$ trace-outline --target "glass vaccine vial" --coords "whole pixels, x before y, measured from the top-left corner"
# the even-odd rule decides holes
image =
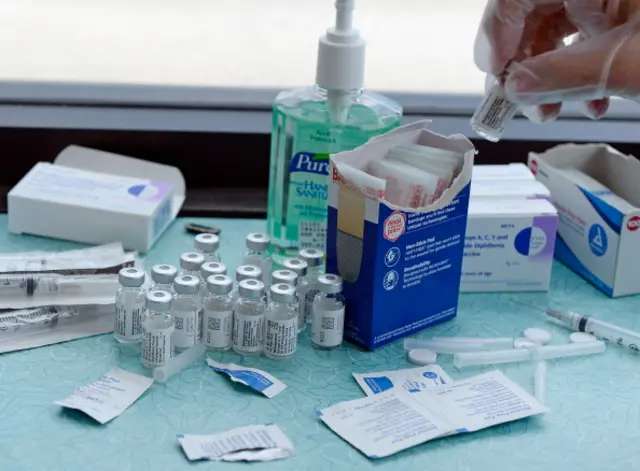
[[[304,330],[306,324],[309,320],[311,313],[312,305],[315,297],[318,292],[316,288],[316,281],[318,276],[324,272],[324,252],[321,250],[313,248],[299,250],[298,257],[306,262],[308,266],[307,277],[308,286],[306,295],[305,318],[300,320],[301,329]]]
[[[233,319],[233,315],[234,301],[231,295],[233,290],[233,282],[230,277],[223,274],[212,275],[207,278],[208,296],[204,299],[203,316],[203,338],[207,349],[214,351],[225,351],[230,349],[232,345]]]
[[[156,290],[149,292],[146,296],[145,311],[143,315],[142,324],[143,335],[141,353],[141,363],[146,368],[152,369],[166,364],[173,356],[173,350],[172,339],[175,328],[175,322],[173,317],[170,312],[171,304],[173,299],[172,294],[166,291]]]
[[[259,267],[262,271],[262,280],[266,287],[270,281],[268,278],[272,270],[272,261],[269,253],[270,239],[266,234],[258,233],[252,233],[247,235],[246,240],[246,244],[247,250],[243,257],[243,264],[248,265],[253,265]]]
[[[208,278],[213,275],[227,275],[227,268],[223,263],[219,262],[206,262],[201,266],[200,273],[201,278],[205,281],[201,286],[201,296],[203,300],[209,293],[207,283]]]
[[[345,299],[342,293],[343,282],[340,276],[332,274],[323,274],[318,277],[317,282],[318,293],[314,300],[312,310],[312,348],[329,350],[337,348],[342,344],[344,333]]]
[[[283,260],[282,265],[284,269],[293,271],[298,275],[296,288],[298,303],[298,331],[299,333],[303,331],[306,325],[307,313],[307,305],[306,296],[309,289],[308,272],[308,265],[306,261],[296,258],[291,258]]]
[[[153,266],[151,272],[151,278],[153,282],[150,290],[156,290],[167,291],[173,294],[173,282],[178,273],[177,267],[169,264],[159,264]]]
[[[272,284],[277,284],[281,283],[290,285],[297,289],[298,277],[297,273],[292,270],[283,269],[279,270],[273,271],[271,276]],[[296,303],[297,301],[297,292],[296,294]],[[270,298],[270,292],[269,294],[269,300]]]
[[[182,351],[198,343],[201,336],[200,314],[202,306],[199,294],[200,288],[200,281],[198,277],[191,275],[179,275],[174,281],[174,287],[175,293],[171,308],[172,314],[175,320],[175,331],[173,335],[173,345],[177,351]]]
[[[264,348],[265,307],[265,287],[263,281],[252,279],[244,279],[238,285],[238,290],[239,298],[234,309],[233,349],[237,354],[245,356],[256,356],[261,354]]]
[[[218,235],[207,233],[199,234],[194,238],[194,245],[198,253],[202,254],[204,257],[206,262],[220,262],[221,258],[218,252],[220,244],[220,239]]]
[[[121,287],[116,293],[115,304],[114,336],[119,343],[136,343],[140,342],[142,334],[141,323],[141,318],[144,310],[146,293],[144,288],[145,274],[142,270],[130,267],[121,269],[118,276]]]
[[[264,354],[269,358],[279,360],[286,360],[292,358],[297,348],[298,318],[296,303],[296,290],[292,285],[284,283],[277,283],[270,286],[270,296],[271,300],[267,308],[265,318],[266,327],[265,332],[265,343]]]

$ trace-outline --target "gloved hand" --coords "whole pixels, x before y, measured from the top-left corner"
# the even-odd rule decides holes
[[[640,0],[489,0],[476,40],[475,54],[476,64],[484,71],[497,77],[504,76],[507,65],[514,62],[506,78],[505,89],[510,100],[521,105],[527,116],[536,121],[545,121],[555,118],[559,112],[562,100],[586,100],[588,114],[595,119],[601,117],[608,110],[608,96],[618,96],[640,101]],[[577,40],[565,47],[564,40],[577,33]]]

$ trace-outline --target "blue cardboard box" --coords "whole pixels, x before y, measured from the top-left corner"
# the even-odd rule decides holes
[[[458,301],[471,176],[475,150],[471,142],[462,135],[444,137],[426,130],[427,121],[401,127],[375,138],[359,148],[331,156],[327,248],[327,272],[340,274],[344,280],[344,293],[346,300],[345,338],[368,349],[376,348],[456,316]],[[397,207],[383,200],[386,182],[364,172],[371,161],[384,158],[392,147],[408,144],[418,144],[455,151],[464,156],[464,162],[459,174],[438,200],[419,210]]]

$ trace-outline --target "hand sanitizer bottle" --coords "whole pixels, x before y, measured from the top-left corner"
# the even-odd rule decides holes
[[[367,142],[370,138],[393,129],[401,123],[402,106],[387,98],[363,90],[364,80],[365,44],[358,31],[351,26],[355,0],[336,0],[336,23],[319,41],[316,81],[314,86],[280,93],[275,100],[273,109],[267,225],[267,231],[272,243],[271,249],[275,260],[279,265],[285,258],[295,257],[299,249],[315,247],[325,250],[327,211],[329,154],[352,149]]]

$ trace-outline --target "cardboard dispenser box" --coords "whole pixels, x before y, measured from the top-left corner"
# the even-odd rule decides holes
[[[426,129],[427,122],[417,122],[372,139],[360,148],[331,156],[331,181],[329,191],[327,255],[327,272],[340,274],[344,279],[344,293],[346,300],[345,338],[368,349],[373,349],[454,317],[457,311],[471,175],[475,150],[470,141],[461,135],[446,137],[435,134]],[[371,161],[383,159],[392,147],[408,144],[418,144],[455,151],[464,157],[464,163],[458,177],[436,202],[419,210],[396,207],[380,198],[384,193],[385,180],[376,179],[378,187],[363,183],[372,178],[363,171]]]
[[[185,199],[185,184],[183,176],[177,168],[96,150],[71,145],[60,153],[53,163],[43,162],[36,164],[8,194],[8,224],[10,232],[32,234],[92,244],[100,244],[120,241],[126,249],[147,252],[177,215]]]
[[[551,192],[551,200],[558,212],[558,233],[555,246],[555,257],[609,296],[615,297],[640,293],[640,198],[640,162],[636,157],[623,154],[608,145],[600,144],[583,145],[568,144],[558,146],[540,154],[533,153],[529,154],[529,167],[536,176]]]

